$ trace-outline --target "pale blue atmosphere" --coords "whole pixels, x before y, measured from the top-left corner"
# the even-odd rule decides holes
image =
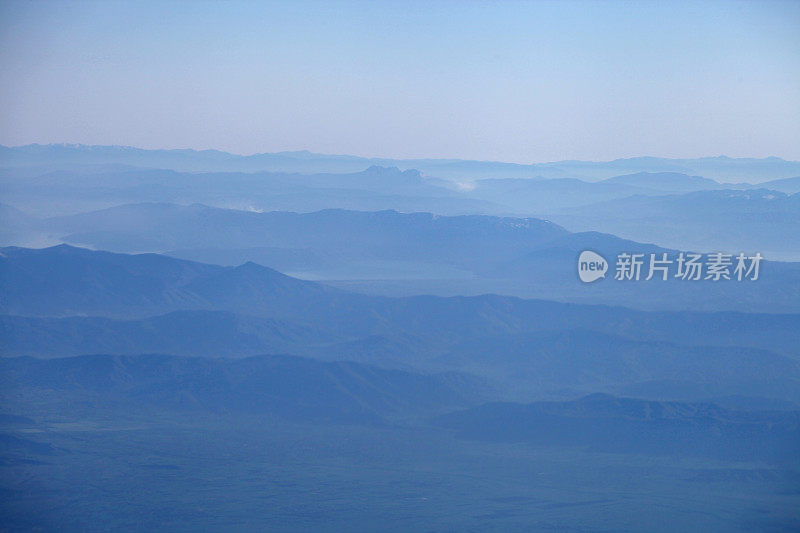
[[[800,531],[800,2],[0,2],[0,530],[12,532],[421,532],[628,532],[635,533]]]
[[[56,143],[113,144],[155,148],[214,148],[241,154],[307,149],[315,152],[401,158],[466,158],[530,163],[568,159],[605,160],[630,156],[688,157],[713,156],[800,158],[800,2],[693,2],[679,3],[531,2],[421,2],[169,3],[155,2],[39,3],[3,2],[0,13],[0,144]]]

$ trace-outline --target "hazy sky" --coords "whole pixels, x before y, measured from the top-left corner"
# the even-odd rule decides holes
[[[284,3],[24,3],[0,3],[0,145],[60,142],[133,145],[150,148],[216,148],[239,153],[307,149],[318,152],[393,157],[451,157],[529,162],[569,159],[609,159],[639,155],[686,157],[709,155],[800,158],[800,2],[556,2]]]

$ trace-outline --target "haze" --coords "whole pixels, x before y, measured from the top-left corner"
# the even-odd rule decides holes
[[[215,148],[242,154],[305,149],[317,152],[405,158],[444,157],[530,162],[569,159],[603,160],[642,155],[685,157],[717,155],[800,159],[800,6],[795,2],[616,3],[328,3],[29,3],[5,2],[0,9],[0,145],[61,142],[132,145],[148,148]]]

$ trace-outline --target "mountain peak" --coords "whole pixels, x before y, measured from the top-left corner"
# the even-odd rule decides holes
[[[402,170],[396,166],[390,166],[372,165],[363,171],[364,174],[374,174],[384,176],[402,176],[414,178],[422,178],[422,173],[416,169],[410,169]]]
[[[677,191],[715,188],[719,188],[720,185],[717,181],[699,176],[676,172],[639,172],[635,173],[617,176],[601,181],[604,183],[620,184],[664,190],[673,190]]]
[[[278,271],[251,261],[246,261],[246,262],[231,269],[232,272],[247,276],[254,276],[269,279],[291,279],[290,277],[285,275]]]

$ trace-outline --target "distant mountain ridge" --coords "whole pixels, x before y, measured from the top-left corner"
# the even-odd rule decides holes
[[[588,448],[593,451],[640,453],[657,455],[702,456],[723,457],[740,460],[758,459],[781,462],[790,461],[800,452],[800,412],[778,413],[745,413],[724,409],[708,403],[659,402],[615,397],[602,394],[595,394],[570,402],[541,402],[529,404],[498,403],[488,404],[437,417],[437,423],[454,430],[463,438],[492,441],[523,442],[548,446]]]
[[[328,171],[307,174],[279,171],[242,172],[203,170],[194,172],[154,168],[131,168],[89,171],[58,167],[47,170],[0,168],[0,180],[4,193],[4,202],[35,212],[54,214],[79,212],[123,204],[149,202],[196,203],[255,211],[274,210],[307,212],[334,208],[373,211],[392,209],[404,211],[429,211],[441,214],[472,214],[491,211],[492,207],[487,202],[470,198],[460,193],[451,181],[422,176],[416,169],[401,170],[396,167],[370,165],[350,172],[332,173]]]
[[[390,319],[401,319],[410,325],[434,332],[445,324],[460,329],[469,328],[470,322],[463,320],[452,321],[437,313],[467,312],[464,318],[481,321],[486,319],[468,314],[476,310],[500,312],[508,317],[495,323],[491,319],[485,322],[503,331],[530,318],[526,314],[547,307],[564,310],[579,310],[580,306],[491,295],[448,298],[429,296],[390,298],[371,296],[340,290],[318,283],[294,278],[251,262],[234,268],[176,259],[156,254],[133,255],[95,251],[61,245],[37,250],[12,247],[0,249],[0,310],[7,314],[39,316],[70,316],[89,315],[128,318],[150,316],[178,310],[219,310],[276,318],[304,316],[309,320],[321,319],[373,326]],[[426,305],[431,315],[420,321],[411,310]],[[598,317],[602,317],[602,306],[585,306]],[[683,319],[693,313],[665,313]],[[658,314],[630,311],[643,316]],[[709,313],[696,314],[711,317]]]
[[[386,329],[373,323],[371,330],[350,327],[334,320],[319,318],[310,324],[301,317],[283,319],[256,317],[220,311],[175,311],[164,315],[125,320],[82,316],[55,318],[0,315],[1,356],[55,358],[101,353],[126,356],[151,353],[219,359],[285,353],[329,361],[346,360],[385,368],[427,373],[451,372],[479,377],[496,386],[495,394],[504,399],[558,397],[601,391],[618,394],[636,390],[639,397],[665,397],[682,400],[739,396],[773,399],[800,407],[800,354],[791,346],[786,324],[766,324],[777,336],[765,343],[745,328],[743,346],[713,335],[664,340],[662,327],[627,330],[621,317],[601,323],[591,309],[569,311],[557,305],[542,303],[535,312],[521,308],[515,312],[527,314],[531,323],[512,324],[499,332],[490,321],[511,320],[503,311],[481,308],[486,321],[474,321],[467,331],[456,326],[440,327],[438,335],[374,305],[360,312],[385,314]],[[605,312],[640,321],[649,317],[612,309]],[[418,314],[429,315],[423,301],[418,301]],[[465,319],[472,313],[470,301],[460,315]],[[676,317],[666,315],[663,322],[673,324]],[[752,346],[770,346],[783,354]],[[458,315],[457,309],[448,309],[447,316]],[[705,323],[700,331],[707,332],[710,324]]]
[[[270,247],[288,250],[310,250],[332,259],[339,255],[353,259],[378,258],[386,260],[425,261],[439,260],[459,265],[480,264],[490,257],[497,262],[567,234],[566,230],[546,220],[478,215],[440,216],[428,213],[402,213],[395,211],[368,212],[332,209],[309,213],[279,212],[252,212],[211,207],[197,204],[188,206],[147,203],[121,206],[73,216],[52,218],[42,222],[47,231],[65,236],[66,241],[115,251],[130,251],[138,243],[145,250],[161,251],[220,247],[233,248]]]
[[[800,162],[787,161],[774,157],[760,159],[717,157],[690,159],[672,159],[649,157],[637,157],[603,162],[565,161],[525,165],[512,163],[461,160],[457,159],[397,159],[315,154],[306,151],[253,154],[248,156],[232,154],[215,150],[149,150],[123,146],[43,145],[34,144],[20,147],[0,147],[0,166],[13,167],[36,165],[47,166],[118,164],[154,168],[170,168],[176,170],[229,171],[348,172],[359,171],[373,165],[396,166],[402,169],[416,169],[430,175],[451,179],[471,179],[495,177],[575,177],[595,180],[641,171],[693,173],[714,179],[722,178],[724,182],[747,179],[759,181],[800,176]]]
[[[16,393],[41,394],[46,398],[56,393],[62,402],[74,401],[102,412],[137,411],[152,409],[180,412],[252,413],[267,414],[292,420],[342,423],[385,424],[388,419],[447,411],[455,407],[478,403],[480,395],[478,382],[451,376],[429,376],[347,362],[325,362],[290,356],[259,356],[230,360],[140,354],[133,356],[90,355],[59,359],[5,358],[0,360],[3,404],[15,402],[8,397]]]
[[[778,402],[800,405],[800,355],[797,342],[800,314],[669,312],[647,312],[618,307],[572,304],[489,295],[469,297],[378,297],[338,290],[318,283],[296,279],[250,262],[234,267],[196,263],[153,254],[132,255],[93,251],[63,245],[39,250],[0,248],[0,350],[4,357],[24,355],[51,358],[97,353],[118,357],[158,353],[218,360],[258,355],[287,353],[330,362],[346,360],[383,369],[426,374],[454,373],[475,378],[505,399],[567,398],[590,392],[621,393],[628,390],[658,390],[659,398],[696,399],[741,396],[758,398],[761,403]]]
[[[346,362],[324,362],[289,356],[262,356],[225,360],[144,354],[133,356],[92,355],[48,360],[25,358],[0,358],[0,400],[12,410],[36,397],[36,407],[25,411],[37,417],[43,411],[50,420],[91,415],[134,417],[156,412],[164,416],[257,415],[268,424],[273,418],[302,423],[353,424],[384,427],[426,419],[435,426],[453,431],[458,438],[498,442],[519,442],[531,445],[582,448],[595,452],[632,453],[651,455],[709,456],[728,460],[782,463],[794,460],[800,448],[800,411],[735,411],[707,402],[650,401],[595,393],[572,401],[520,403],[501,402],[483,403],[480,381],[456,374],[424,375]],[[16,425],[36,425],[30,418],[12,417]]]
[[[755,310],[798,311],[800,264],[764,262],[764,279],[757,284],[681,284],[676,282],[625,284],[610,281],[586,286],[575,277],[576,258],[584,250],[594,250],[611,261],[620,253],[675,253],[675,249],[649,244],[645,236],[660,231],[663,240],[693,239],[695,252],[719,251],[699,245],[710,241],[727,245],[729,253],[760,251],[770,260],[769,251],[780,246],[787,253],[800,246],[794,234],[785,235],[780,228],[800,225],[793,198],[778,192],[750,191],[709,191],[670,196],[636,197],[610,204],[603,212],[604,203],[551,216],[574,226],[605,226],[620,232],[638,232],[639,241],[597,232],[570,233],[552,221],[527,217],[502,217],[482,215],[441,216],[428,213],[366,212],[335,209],[309,213],[244,211],[205,206],[152,203],[124,205],[82,214],[38,220],[38,243],[61,242],[124,253],[155,252],[181,258],[236,267],[247,261],[264,264],[298,278],[327,281],[344,288],[394,296],[419,294],[462,295],[493,293],[524,297],[642,306],[652,309]],[[749,247],[769,223],[777,229],[761,240],[762,249]],[[704,216],[710,223],[696,228]],[[639,224],[630,222],[640,215]]]
[[[314,283],[291,278],[269,268],[250,263],[234,267],[223,267],[170,258],[156,254],[125,255],[106,252],[97,252],[65,245],[39,250],[16,248],[0,249],[0,291],[3,295],[2,307],[13,313],[55,315],[145,316],[161,309],[224,309],[229,305],[240,311],[249,311],[262,316],[271,314],[269,305],[282,305],[285,296],[288,304],[302,306],[317,299],[334,299],[341,291]]]
[[[724,189],[695,191],[679,195],[647,196],[641,195],[601,202],[592,205],[565,209],[550,215],[551,219],[574,229],[591,228],[639,241],[658,232],[662,245],[673,246],[681,242],[684,246],[698,249],[713,243],[718,250],[750,250],[765,253],[774,252],[778,257],[800,253],[800,193],[789,194],[767,189]]]
[[[714,180],[698,176],[690,176],[685,174],[673,172],[639,172],[639,173],[617,176],[600,181],[603,183],[624,184],[642,187],[651,188],[664,191],[694,191],[700,189],[707,189],[722,188],[722,185]]]
[[[98,225],[74,229],[68,242],[124,251],[161,251],[208,250],[214,246],[178,244],[164,248],[165,237],[180,227],[163,226],[164,234],[142,238],[141,216],[121,232],[126,217],[120,206],[149,205],[152,211],[155,205],[198,206],[251,213],[268,212],[315,213],[332,209],[367,212],[433,213],[438,216],[484,216],[545,219],[557,222],[572,231],[602,231],[640,242],[651,242],[667,248],[737,251],[755,249],[754,242],[760,243],[761,252],[775,260],[792,261],[800,260],[800,243],[797,239],[797,207],[790,202],[774,201],[764,212],[756,213],[737,199],[762,191],[778,200],[786,194],[795,195],[800,187],[797,177],[763,182],[763,186],[744,182],[722,183],[692,173],[643,171],[631,174],[620,172],[596,182],[569,177],[553,179],[505,178],[452,180],[432,177],[418,170],[372,165],[346,173],[247,172],[213,171],[192,172],[158,169],[130,169],[96,172],[81,172],[60,168],[50,172],[18,173],[26,169],[0,168],[0,183],[5,207],[0,207],[0,245],[41,246],[58,243],[67,228],[43,227],[42,218],[63,215],[98,219]],[[271,233],[252,234],[253,219],[239,216],[251,233],[227,232],[234,237],[226,249],[270,248]],[[677,216],[658,214],[658,202],[672,202]],[[709,212],[702,220],[686,220],[687,213]],[[267,251],[262,262],[271,263],[274,251]],[[319,265],[332,257],[308,258]],[[120,246],[120,233],[130,234],[127,242]],[[631,224],[632,215],[642,215],[641,223]],[[98,211],[113,210],[101,221]],[[731,231],[731,220],[736,220],[737,231]],[[641,205],[654,204],[653,213]],[[57,216],[52,222],[68,220]],[[345,273],[344,279],[357,276]]]

